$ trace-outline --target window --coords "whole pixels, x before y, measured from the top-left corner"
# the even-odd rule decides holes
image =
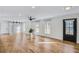
[[[19,26],[17,26],[17,33],[19,33],[21,29],[21,27]]]
[[[36,24],[35,27],[35,32],[36,34],[39,33],[39,24]]]
[[[45,34],[50,34],[50,22],[46,22],[45,29]]]

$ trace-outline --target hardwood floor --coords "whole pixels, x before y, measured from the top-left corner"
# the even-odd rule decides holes
[[[30,35],[22,34],[18,34],[14,35],[1,35],[0,38],[0,52],[3,53],[78,53],[79,51],[79,49],[75,48],[78,47],[79,47],[79,45],[77,45],[71,42],[65,41],[61,41],[49,38],[38,36],[34,36],[30,37]]]

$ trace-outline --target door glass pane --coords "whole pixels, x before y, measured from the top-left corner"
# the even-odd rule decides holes
[[[73,35],[73,27],[70,27],[70,34]]]
[[[66,34],[69,34],[70,30],[69,32],[69,21],[65,21],[66,28],[65,31],[66,29]]]
[[[69,21],[65,21],[66,25],[66,27],[67,29],[70,25]]]
[[[69,27],[67,28],[66,26],[66,34],[70,34]]]
[[[73,21],[70,21],[70,27],[73,27]]]
[[[66,20],[65,23],[66,27],[65,25],[66,29],[66,32],[65,33],[69,35],[73,35],[74,30],[73,27],[73,20]]]

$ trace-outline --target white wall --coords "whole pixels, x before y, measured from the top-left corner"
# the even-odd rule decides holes
[[[51,33],[47,35],[47,34],[44,33],[45,28],[44,27],[46,24],[44,20],[42,18],[42,22],[41,19],[39,23],[40,23],[40,28],[41,30],[39,35],[49,36],[50,37],[58,39],[63,40],[63,19],[70,18],[77,18],[77,43],[79,43],[79,14],[71,14],[67,15],[59,16],[51,18],[51,20],[49,19],[47,20],[50,20],[51,28]]]

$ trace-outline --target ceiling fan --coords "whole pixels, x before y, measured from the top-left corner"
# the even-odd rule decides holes
[[[37,19],[31,16],[30,16],[28,17],[30,21],[35,20],[33,19]]]

